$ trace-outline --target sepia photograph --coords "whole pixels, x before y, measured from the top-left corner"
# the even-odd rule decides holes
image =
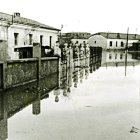
[[[139,0],[0,0],[0,140],[140,140],[140,18],[140,4]]]

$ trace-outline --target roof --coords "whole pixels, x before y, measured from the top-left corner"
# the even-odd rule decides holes
[[[65,34],[91,34],[88,32],[68,32]]]
[[[116,33],[102,32],[98,32],[100,33],[96,33],[91,36],[97,35],[101,35],[106,38],[109,39],[127,39],[127,34],[123,33]],[[128,34],[128,39],[131,40],[140,40],[140,35],[134,34]]]
[[[66,32],[68,33],[64,33],[60,34],[64,37],[62,38],[66,37],[67,39],[67,37],[71,39],[88,39],[89,38],[91,34],[87,32]]]
[[[31,26],[36,27],[47,29],[53,30],[60,31],[60,29],[55,28],[41,23],[34,20],[29,19],[19,16],[15,16],[15,17],[12,15],[0,12],[0,21],[5,21],[11,24],[13,23],[24,24],[22,25],[27,25]]]

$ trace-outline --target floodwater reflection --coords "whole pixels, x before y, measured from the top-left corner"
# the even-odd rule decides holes
[[[129,132],[133,126],[140,128],[139,123],[140,125],[139,103],[140,75],[139,73],[140,69],[139,60],[131,54],[127,54],[127,76],[125,76],[125,53],[122,51],[115,51],[101,52],[101,51],[88,58],[78,59],[73,61],[71,66],[67,64],[66,60],[62,61],[60,72],[43,79],[39,83],[32,83],[28,85],[8,90],[0,94],[0,140],[8,139],[9,140],[32,140],[30,139],[39,140],[90,140],[135,140],[139,140],[139,133],[132,135]]]

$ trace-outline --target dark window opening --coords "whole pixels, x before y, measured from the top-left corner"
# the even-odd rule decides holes
[[[112,55],[110,53],[109,55],[109,59],[112,59]]]
[[[112,46],[112,41],[110,41],[110,46]]]
[[[19,51],[19,59],[30,58],[34,57],[33,56],[33,51],[31,47],[29,48],[21,48],[17,51]]]
[[[19,33],[14,33],[14,45],[18,45],[18,39]]]
[[[123,41],[122,43],[121,41],[121,47],[125,46],[124,45]]]
[[[120,59],[123,59],[123,54],[120,54]]]
[[[31,34],[29,34],[29,45],[32,45],[33,43],[33,35]]]
[[[43,43],[43,35],[40,35],[40,44],[42,47]]]
[[[50,48],[52,45],[52,36],[50,36]]]

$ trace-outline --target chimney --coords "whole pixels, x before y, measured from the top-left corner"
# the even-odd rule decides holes
[[[14,15],[14,17],[20,17],[20,13],[19,12],[15,12]]]

